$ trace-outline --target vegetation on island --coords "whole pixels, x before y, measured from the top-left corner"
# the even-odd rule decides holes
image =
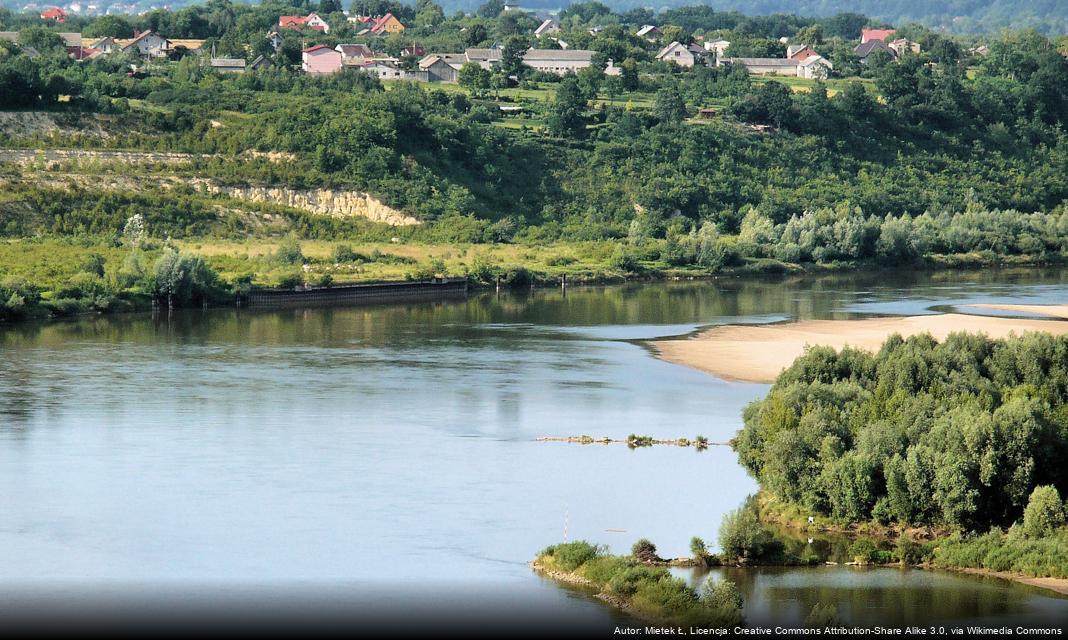
[[[683,579],[671,575],[667,567],[657,562],[655,547],[645,539],[637,543],[630,556],[610,556],[605,549],[583,541],[564,543],[550,546],[539,553],[533,564],[534,568],[558,580],[593,588],[600,597],[636,618],[669,624],[717,627],[733,627],[743,623],[741,594],[731,581],[707,579],[700,591],[690,588]]]
[[[1068,577],[1068,530],[1060,494],[1068,484],[1063,460],[1068,452],[1068,338],[1040,333],[994,340],[981,335],[953,334],[940,344],[927,335],[889,338],[877,354],[851,349],[811,348],[782,373],[765,398],[752,403],[744,412],[744,427],[733,442],[741,463],[756,477],[764,491],[795,510],[848,525],[874,522],[907,533],[910,528],[926,527],[946,533],[928,555],[934,564],[1019,572],[1041,576]]]

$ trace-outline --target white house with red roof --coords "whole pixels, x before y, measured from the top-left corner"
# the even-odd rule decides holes
[[[284,15],[279,17],[278,28],[283,29],[301,30],[306,28],[323,33],[329,33],[330,29],[329,24],[321,17],[313,12],[306,16]]]

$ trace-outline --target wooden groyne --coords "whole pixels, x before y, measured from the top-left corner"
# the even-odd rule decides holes
[[[302,289],[274,289],[254,290],[241,298],[240,303],[255,308],[293,306],[315,306],[344,305],[398,301],[420,301],[459,298],[466,297],[468,290],[467,279],[441,279],[427,281],[377,283]]]
[[[655,445],[665,445],[683,447],[693,447],[701,451],[710,446],[731,446],[726,442],[712,442],[702,436],[698,436],[692,440],[687,438],[669,439],[656,439],[649,436],[632,435],[624,439],[605,437],[594,437],[586,435],[561,437],[553,436],[543,436],[535,439],[539,442],[560,442],[585,445],[592,444],[624,444],[632,448],[647,447]]]

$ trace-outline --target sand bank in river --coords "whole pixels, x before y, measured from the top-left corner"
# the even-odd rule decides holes
[[[994,338],[1034,331],[1046,331],[1056,335],[1068,333],[1068,321],[1032,319],[1020,319],[954,314],[931,315],[850,320],[815,320],[769,325],[730,325],[711,328],[687,339],[663,340],[651,342],[660,357],[668,361],[706,371],[724,379],[770,383],[803,352],[806,345],[830,346],[839,349],[847,345],[872,351],[878,350],[889,335],[898,333],[905,337],[928,332],[937,340],[943,340],[952,332],[980,332]],[[1068,318],[1068,305],[1040,308],[1058,309]]]
[[[994,310],[1013,312],[1021,312],[1052,317],[1068,319],[1068,304],[1056,305],[1031,305],[1009,304],[972,304],[971,307]]]

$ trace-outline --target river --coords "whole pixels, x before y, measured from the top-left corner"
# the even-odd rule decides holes
[[[28,603],[157,596],[162,600],[242,594],[293,603],[297,594],[367,607],[449,601],[456,612],[487,596],[509,602],[510,611],[606,625],[619,617],[597,601],[533,575],[526,564],[544,545],[585,538],[624,553],[639,536],[654,540],[663,556],[687,555],[691,535],[714,542],[721,517],[757,488],[727,446],[698,450],[536,442],[539,435],[694,437],[726,442],[740,426],[740,412],[767,387],[727,381],[655,359],[641,339],[684,334],[712,324],[931,312],[970,302],[1063,302],[1068,292],[1068,270],[1031,270],[734,279],[475,295],[461,301],[346,308],[264,311],[230,309],[105,317],[0,328],[0,602],[0,614]],[[886,569],[863,571],[841,568],[754,571],[741,579],[750,617],[781,610],[784,622],[795,621],[816,593],[842,601],[845,622],[867,623],[879,609],[912,623],[997,617],[1034,621],[1067,608],[1068,600],[1017,584],[950,574]],[[940,607],[905,606],[936,597]]]

